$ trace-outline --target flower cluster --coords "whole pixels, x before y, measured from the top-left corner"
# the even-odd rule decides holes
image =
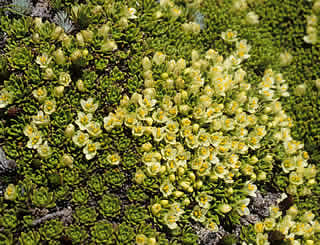
[[[52,154],[52,150],[49,146],[47,141],[43,141],[42,134],[39,128],[43,127],[48,125],[50,121],[50,115],[56,111],[56,101],[53,99],[47,99],[47,91],[45,87],[40,87],[32,92],[33,96],[41,103],[41,110],[38,111],[37,115],[32,116],[32,120],[30,124],[27,124],[24,128],[24,135],[30,138],[26,146],[31,149],[36,149],[41,158],[48,158]]]
[[[287,131],[287,137],[280,136],[279,140],[286,140],[284,146],[291,155],[301,148],[300,144],[295,141],[291,141],[288,130],[292,125],[291,119],[286,116],[279,101],[280,96],[289,96],[287,90],[288,86],[280,73],[274,73],[271,69],[267,70],[255,89],[251,89],[251,85],[245,81],[246,72],[240,67],[242,61],[250,57],[249,53],[250,47],[245,40],[238,41],[236,32],[229,30],[221,35],[227,42],[236,42],[236,50],[229,56],[225,58],[212,49],[207,51],[203,58],[197,51],[192,51],[192,61],[189,67],[184,59],[166,61],[166,55],[161,52],[156,52],[151,61],[147,56],[142,60],[143,74],[145,81],[145,89],[141,93],[134,93],[130,98],[126,96],[122,99],[120,106],[114,113],[110,113],[104,120],[104,128],[109,131],[117,127],[125,126],[131,129],[133,135],[137,137],[145,135],[152,135],[153,143],[149,143],[143,146],[144,153],[142,159],[144,166],[136,171],[135,180],[138,184],[142,184],[146,178],[161,177],[160,191],[165,198],[171,201],[157,203],[152,206],[153,214],[171,229],[177,229],[180,217],[184,212],[183,207],[188,207],[190,203],[189,193],[193,193],[197,190],[194,201],[198,204],[193,207],[190,218],[211,227],[216,230],[216,223],[205,216],[209,211],[227,213],[234,209],[240,215],[249,215],[249,196],[255,196],[257,187],[254,183],[256,179],[253,164],[260,160],[253,156],[249,162],[243,161],[249,151],[255,151],[262,148],[262,143],[267,135],[273,130],[279,129],[284,135]],[[212,202],[215,197],[206,190],[203,184],[206,180],[214,183],[220,181],[231,187],[228,191],[233,192],[233,188],[240,188],[241,195],[229,203],[221,200]],[[162,64],[166,64],[166,69],[160,76],[162,80],[156,82],[153,77],[152,66],[156,67]],[[173,97],[160,91],[156,83],[160,83],[166,91],[176,92]],[[272,156],[266,155],[264,161],[272,161]],[[295,175],[291,172],[290,179],[297,180]],[[194,96],[196,101],[189,101]],[[244,176],[245,181],[239,177]]]
[[[307,27],[306,29],[307,35],[303,38],[306,43],[314,44],[317,42],[318,38],[318,18],[316,14],[316,13],[311,14],[313,15],[307,16]],[[316,12],[319,7],[316,6],[320,5],[320,1],[316,1],[314,4],[313,12]]]
[[[83,152],[85,155],[87,160],[94,158],[97,152],[100,148],[100,143],[93,141],[89,139],[90,136],[94,139],[98,137],[102,132],[99,122],[92,121],[93,113],[98,109],[98,103],[95,103],[93,98],[89,98],[86,100],[81,99],[80,102],[82,108],[84,112],[78,112],[78,119],[74,122],[78,125],[79,129],[73,136],[73,130],[74,126],[69,125],[68,127],[71,128],[72,134],[71,132],[72,140],[77,147],[84,147]]]
[[[123,125],[131,129],[133,136],[152,135],[154,143],[143,146],[144,152],[142,159],[144,167],[137,170],[135,177],[137,183],[142,184],[146,178],[161,177],[160,193],[169,201],[157,203],[152,206],[152,213],[171,229],[177,228],[180,217],[184,212],[183,208],[190,206],[190,199],[187,195],[197,190],[194,201],[198,204],[193,207],[190,218],[216,230],[216,223],[205,216],[209,211],[227,213],[234,209],[240,215],[249,215],[249,196],[254,196],[257,189],[255,184],[256,176],[253,165],[260,161],[253,155],[248,163],[242,159],[251,151],[255,151],[263,147],[262,143],[267,136],[283,142],[287,157],[282,164],[283,172],[289,174],[290,189],[303,183],[303,178],[314,177],[315,168],[307,168],[307,153],[299,151],[304,146],[290,137],[292,121],[282,109],[279,97],[288,96],[288,86],[280,73],[276,73],[270,69],[266,70],[260,82],[253,89],[245,80],[246,72],[240,67],[242,61],[250,57],[249,53],[250,47],[245,40],[238,40],[236,31],[228,30],[221,35],[226,42],[236,42],[236,50],[229,56],[225,58],[212,49],[208,50],[202,59],[198,51],[192,51],[192,61],[189,67],[184,59],[166,61],[166,55],[161,52],[156,52],[151,61],[147,56],[142,60],[145,89],[141,93],[135,93],[130,97],[124,97],[119,108],[104,119],[104,126],[107,131]],[[215,182],[222,181],[230,187],[228,192],[233,193],[233,188],[241,188],[241,195],[229,203],[221,200],[215,203],[211,202],[215,197],[207,191],[203,191],[205,181]],[[166,64],[166,71],[160,75],[162,80],[156,82],[153,77],[152,67]],[[168,91],[174,91],[176,96],[161,94],[157,82]],[[273,156],[267,153],[262,161],[273,163]],[[197,97],[194,103],[189,100],[192,96]],[[135,110],[129,112],[130,105],[134,105]],[[241,176],[248,180],[243,182]]]
[[[310,211],[304,210],[300,210],[294,205],[287,210],[285,215],[282,215],[279,206],[275,205],[270,207],[270,216],[261,222],[257,222],[254,226],[255,232],[257,233],[256,240],[256,244],[270,244],[268,241],[268,232],[273,231],[278,231],[284,238],[284,242],[289,242],[289,244],[295,245],[306,244],[310,245],[317,241],[314,234],[320,233],[320,225],[319,221],[315,219],[316,215]]]

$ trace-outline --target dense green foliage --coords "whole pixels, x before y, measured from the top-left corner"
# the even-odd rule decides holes
[[[282,237],[282,228],[291,224],[284,216],[287,209],[296,224],[313,223],[309,236],[302,233],[295,227],[296,239],[305,244],[320,244],[320,225],[312,220],[320,217],[320,180],[320,99],[320,40],[310,44],[304,40],[309,22],[306,17],[313,14],[319,18],[320,11],[315,7],[318,1],[291,0],[279,1],[223,0],[211,1],[95,0],[86,1],[50,0],[50,10],[53,16],[63,10],[56,18],[41,18],[30,17],[32,1],[15,0],[11,6],[0,6],[0,145],[8,158],[16,162],[17,168],[0,171],[0,244],[64,244],[71,240],[73,244],[188,244],[204,243],[200,238],[198,226],[213,233],[219,227],[231,233],[238,226],[247,206],[246,199],[253,198],[250,188],[257,188],[261,193],[276,192],[287,193],[295,207],[281,208],[282,217],[275,215],[264,223],[262,230],[258,223],[242,227],[239,238],[228,234],[221,239],[220,244],[233,244],[237,241],[258,244],[289,242],[289,238]],[[181,143],[184,156],[193,161],[200,150],[181,138],[183,119],[190,117],[196,125],[192,130],[197,133],[199,128],[212,132],[212,126],[196,115],[204,88],[191,87],[193,76],[177,70],[179,60],[183,70],[198,67],[206,83],[212,78],[208,67],[214,63],[204,62],[208,50],[213,49],[224,59],[237,50],[234,44],[226,41],[222,34],[228,30],[236,31],[239,40],[245,40],[250,48],[248,59],[242,59],[240,68],[246,71],[245,80],[253,89],[246,92],[248,96],[256,96],[259,85],[268,73],[277,74],[281,73],[290,95],[276,97],[287,115],[292,138],[305,146],[296,156],[309,166],[301,179],[281,165],[288,158],[287,149],[274,138],[277,129],[270,129],[261,143],[261,148],[253,146],[239,159],[240,171],[231,172],[237,177],[227,183],[212,170],[210,174],[201,172],[201,168],[188,165],[174,166],[170,171],[169,159],[163,159],[167,145],[173,145],[169,139],[157,140],[154,131],[140,134],[137,127],[130,125],[130,115],[141,113],[136,121],[138,126],[162,128],[163,124],[148,113],[154,109],[145,98],[152,94],[156,100],[156,112],[170,105],[170,100],[190,107],[185,113],[182,108],[168,117],[178,123],[177,143]],[[264,122],[263,114],[273,119],[276,114],[266,113],[270,101],[261,99],[261,109],[255,113],[259,119],[249,127],[251,131]],[[222,95],[210,96],[215,104],[229,105],[238,98],[237,90]],[[73,208],[71,217],[54,216],[35,224],[34,221],[67,207]],[[236,137],[236,130],[223,129],[224,134]],[[260,17],[257,24],[254,17],[247,16],[250,11]],[[227,109],[225,115],[232,117],[235,113]],[[175,65],[169,69],[169,60],[175,60]],[[187,98],[183,97],[183,88],[188,91]],[[272,225],[267,225],[276,221],[280,226]],[[148,154],[152,157],[151,163],[147,160]],[[171,87],[170,79],[176,83]],[[177,80],[185,83],[180,86]]]

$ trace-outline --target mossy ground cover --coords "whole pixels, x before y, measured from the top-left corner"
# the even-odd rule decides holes
[[[305,35],[318,31],[319,25],[308,20],[308,16],[318,16],[317,1],[250,1],[241,0],[193,1],[187,0],[165,1],[117,1],[109,0],[73,1],[51,0],[47,12],[42,19],[33,15],[36,1],[20,1],[7,2],[0,1],[0,75],[1,102],[0,143],[3,150],[0,168],[0,244],[270,244],[319,244],[320,182],[319,94],[320,82],[320,41],[305,42]],[[253,212],[252,205],[257,197],[256,191],[263,195],[285,193],[284,200],[272,204],[270,216],[263,220],[261,215]],[[250,212],[260,219],[244,224],[243,219],[249,219]],[[249,116],[248,123],[240,120],[241,115]],[[266,85],[272,88],[265,93],[261,87]],[[202,239],[205,232],[209,235]]]

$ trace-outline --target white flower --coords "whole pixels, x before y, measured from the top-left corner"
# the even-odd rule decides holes
[[[159,51],[157,53],[156,51],[153,57],[153,62],[158,65],[162,64],[165,60],[166,56],[165,54]]]
[[[27,147],[33,149],[37,149],[40,145],[42,142],[42,138],[40,132],[37,131],[33,133],[29,136],[29,141],[27,143]]]
[[[34,133],[38,132],[38,130],[34,124],[27,124],[24,128],[23,132],[25,136],[31,137]]]
[[[56,101],[54,100],[46,100],[43,105],[43,109],[45,114],[49,114],[49,115],[53,113],[54,111],[55,113],[56,107]]]
[[[250,199],[248,198],[244,198],[246,199],[241,200],[236,203],[237,209],[236,209],[240,216],[247,215],[251,214],[250,213],[250,212],[247,206],[248,206],[248,205],[250,201]]]
[[[180,16],[182,11],[178,8],[177,7],[173,7],[173,9],[172,7],[170,11],[172,16],[176,18]]]
[[[48,54],[45,53],[40,56],[37,56],[36,61],[36,63],[40,65],[40,68],[47,68],[50,63],[52,59],[52,57],[49,57]]]
[[[80,130],[86,130],[92,118],[92,114],[90,113],[86,114],[82,112],[78,112],[78,119],[74,122],[79,126]]]
[[[255,193],[257,190],[257,186],[253,184],[249,181],[248,180],[245,184],[245,185],[243,189],[244,192],[250,196],[255,197],[256,197],[256,193]]]
[[[170,229],[176,229],[178,227],[176,222],[178,221],[178,215],[173,212],[168,212],[168,213],[164,215],[164,222],[168,227]]]
[[[73,142],[79,147],[82,147],[88,143],[89,139],[89,135],[86,133],[80,132],[82,131],[77,131],[77,132],[72,138]]]
[[[196,200],[201,208],[208,209],[209,209],[210,205],[210,203],[213,199],[213,197],[204,192],[202,193],[200,193],[196,198]]]
[[[42,87],[43,88],[39,88],[33,91],[32,93],[35,98],[40,102],[41,102],[45,99],[47,95],[47,91],[46,88]]]
[[[237,32],[235,31],[231,31],[233,30],[229,29],[226,32],[222,32],[221,36],[223,40],[227,41],[228,42],[233,42],[237,41]]]
[[[85,155],[87,160],[90,160],[95,157],[96,154],[98,149],[100,149],[100,143],[96,143],[89,141],[87,145],[84,147],[83,152]]]
[[[112,165],[119,165],[121,159],[118,153],[115,153],[107,156],[107,161]]]
[[[14,93],[10,92],[4,88],[0,91],[0,108],[4,108],[8,105],[12,103],[13,99],[13,94]]]
[[[147,173],[151,176],[155,176],[159,173],[161,169],[161,165],[160,162],[156,161],[157,162],[152,162],[147,165]]]
[[[68,86],[71,81],[71,77],[70,77],[69,73],[65,72],[61,72],[59,76],[59,84],[60,84],[64,86]]]
[[[287,158],[283,160],[281,164],[282,170],[283,168],[284,173],[288,173],[296,168],[296,163],[294,158]]]
[[[212,219],[208,219],[206,223],[206,228],[210,230],[212,232],[218,232],[219,230],[219,228],[216,222]]]
[[[44,114],[43,111],[38,111],[38,114],[34,116],[32,116],[32,123],[36,124],[34,125],[40,125],[38,126],[44,125],[48,125],[49,121],[49,115]]]
[[[137,12],[135,8],[128,8],[128,19],[134,19],[139,18],[135,15],[136,13]]]
[[[174,189],[174,187],[169,180],[167,180],[163,182],[160,187],[160,190],[164,197],[167,197],[172,194],[172,193]]]
[[[143,134],[145,131],[145,127],[140,124],[142,123],[138,123],[138,124],[133,126],[132,129],[132,133],[133,135],[138,137],[143,135]]]
[[[82,107],[85,112],[94,113],[98,107],[98,103],[93,103],[93,98],[89,97],[87,101],[86,101],[82,99],[81,98],[80,103]]]
[[[208,210],[209,209],[202,208],[199,206],[195,206],[191,214],[191,218],[195,220],[196,221],[201,222],[201,223],[205,221],[206,217],[207,216],[205,216]]]
[[[315,44],[316,43],[318,39],[317,34],[318,33],[315,32],[311,33],[307,34],[309,35],[304,36],[303,40],[307,43],[311,44]]]
[[[40,157],[44,158],[48,158],[52,153],[52,151],[50,147],[48,146],[48,142],[46,141],[45,140],[44,144],[38,146],[40,147],[37,147],[38,155],[39,153]]]
[[[99,136],[102,132],[102,131],[100,127],[100,123],[96,122],[89,122],[89,123],[86,128],[87,131],[90,135],[91,136],[95,137]]]

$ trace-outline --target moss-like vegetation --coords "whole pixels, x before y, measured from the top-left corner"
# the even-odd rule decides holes
[[[319,114],[320,68],[320,44],[317,37],[320,24],[320,1],[234,0],[203,1],[199,0],[144,0],[132,1],[96,0],[84,1],[50,0],[45,14],[32,0],[13,0],[6,4],[0,0],[0,238],[0,244],[234,244],[320,244],[320,226],[319,221],[320,183],[320,118]],[[256,199],[269,193],[283,195],[271,204],[267,216],[255,211]],[[250,213],[257,215],[258,219],[252,221]]]

